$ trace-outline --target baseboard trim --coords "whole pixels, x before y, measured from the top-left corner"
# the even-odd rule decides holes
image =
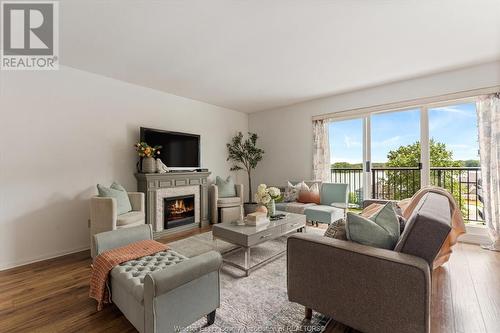
[[[50,255],[46,256],[42,256],[36,257],[29,259],[11,263],[9,263],[5,265],[0,266],[0,271],[3,271],[15,268],[22,266],[31,264],[52,259],[76,253],[90,250],[90,246],[85,246],[87,247],[82,247],[64,251],[54,253]]]
[[[469,226],[466,226],[466,229],[467,233],[459,237],[459,242],[474,244],[480,245],[485,244],[487,244],[491,242],[489,238],[488,231],[487,227],[483,226],[480,226],[473,225]]]

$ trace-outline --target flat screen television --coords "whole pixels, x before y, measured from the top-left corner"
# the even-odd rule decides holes
[[[159,157],[168,168],[176,170],[188,170],[200,168],[200,135],[166,131],[162,130],[140,127],[140,140],[145,142],[151,146],[159,145],[162,146]]]

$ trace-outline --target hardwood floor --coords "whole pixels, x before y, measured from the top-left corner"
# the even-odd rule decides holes
[[[452,255],[449,264],[439,270],[435,276],[437,281],[433,285],[433,292],[440,297],[433,298],[432,319],[432,329],[436,332],[500,332],[500,253],[484,250],[477,246],[462,244],[457,244],[456,255]]]
[[[8,270],[0,272],[0,333],[11,332],[62,332],[66,333],[73,332],[136,332],[135,329],[114,305],[107,306],[101,311],[97,313],[95,301],[88,298],[88,287],[91,261],[89,250]],[[165,237],[158,240],[166,243],[211,230],[209,227]]]
[[[496,333],[500,332],[500,252],[486,251],[475,245],[460,243],[453,248],[454,252],[448,263],[434,271],[432,285],[431,326],[431,332],[436,333],[441,332],[474,333],[485,332]],[[344,327],[338,326],[327,329],[325,333],[343,332]]]
[[[103,311],[97,312],[94,301],[88,298],[88,282],[90,271],[90,255],[86,251],[0,272],[0,332],[135,332],[134,328],[121,314],[115,306],[107,306]],[[483,250],[477,246],[458,243],[449,263],[434,273],[432,291],[432,332],[500,332],[500,253]],[[167,243],[199,233],[209,231],[210,227],[160,239]],[[328,333],[336,332],[336,328],[329,328]]]

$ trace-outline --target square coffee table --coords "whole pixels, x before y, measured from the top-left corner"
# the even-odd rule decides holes
[[[280,257],[286,253],[286,249],[250,267],[251,261],[251,247],[257,246],[270,240],[272,240],[293,232],[305,230],[306,224],[306,215],[278,212],[277,214],[282,213],[287,215],[285,218],[271,222],[262,226],[258,226],[236,225],[230,222],[225,222],[213,225],[212,232],[214,240],[219,239],[238,246],[239,247],[224,254],[226,255],[239,250],[244,250],[244,267],[238,264],[228,260],[223,259],[223,262],[244,271],[247,276],[254,270],[261,266],[266,264]]]

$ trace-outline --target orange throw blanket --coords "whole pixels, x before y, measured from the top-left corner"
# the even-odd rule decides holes
[[[454,198],[448,191],[442,188],[433,186],[428,186],[421,189],[416,193],[415,193],[411,199],[406,199],[399,202],[398,204],[403,210],[403,214],[404,218],[408,219],[420,200],[426,193],[433,192],[446,196],[449,200],[451,213],[451,230],[441,248],[436,258],[433,263],[433,267],[434,269],[446,263],[451,255],[453,246],[457,243],[458,237],[466,232],[464,221],[461,211]]]
[[[458,237],[466,232],[465,226],[461,211],[454,198],[448,191],[442,188],[433,186],[426,186],[414,194],[412,198],[404,199],[400,201],[397,201],[397,205],[403,210],[403,217],[408,220],[420,200],[426,193],[433,192],[446,196],[448,199],[450,204],[452,228],[441,248],[433,263],[433,269],[435,269],[448,261],[452,251],[452,247],[457,243]],[[375,203],[366,207],[360,214],[365,217],[370,217],[384,205]]]
[[[95,299],[97,302],[97,310],[100,311],[105,303],[110,303],[110,293],[107,284],[110,272],[115,266],[124,262],[153,254],[168,249],[166,245],[153,240],[144,240],[132,243],[125,246],[105,251],[96,257],[92,266],[89,297]]]

